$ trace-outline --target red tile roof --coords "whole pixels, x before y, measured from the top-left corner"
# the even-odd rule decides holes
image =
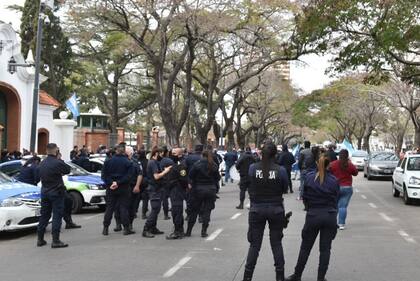
[[[57,107],[57,108],[61,106],[61,104],[55,99],[46,92],[42,90],[40,91],[39,92],[39,104],[49,105],[52,106]]]

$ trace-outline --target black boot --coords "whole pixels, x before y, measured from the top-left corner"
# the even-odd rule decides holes
[[[170,234],[167,236],[166,237],[167,240],[172,240],[181,239],[182,237],[178,231],[174,231],[174,232]]]
[[[59,237],[59,233],[54,233],[53,236],[53,240],[51,246],[51,248],[63,248],[68,247],[68,244],[62,242]]]
[[[194,224],[190,224],[189,222],[186,233],[185,234],[186,237],[191,237],[191,234]]]
[[[208,225],[209,224],[203,224],[202,227],[201,233],[201,237],[206,238],[204,237],[208,237],[207,231]]]
[[[146,228],[144,228],[142,235],[143,237],[148,238],[153,238],[156,236],[152,233],[151,232],[151,231]]]
[[[109,232],[109,227],[108,226],[104,226],[103,228],[102,235],[107,236],[108,236]]]
[[[115,228],[113,229],[115,233],[116,232],[122,231],[122,225],[118,223],[117,223]]]
[[[71,221],[72,222],[66,223],[65,229],[76,229],[81,228],[81,226],[76,224],[75,223]]]
[[[301,281],[301,277],[295,274],[292,274],[292,275],[286,278],[285,281]]]
[[[44,239],[44,233],[38,233],[37,246],[40,247],[41,247],[47,244],[47,243]]]
[[[151,233],[155,235],[159,235],[164,234],[164,232],[160,230],[156,227],[155,226],[152,230],[151,228]]]
[[[241,203],[235,208],[238,209],[243,209],[244,207],[244,206],[243,202],[239,202]]]
[[[172,218],[167,214],[164,215],[164,220],[169,220]]]
[[[123,236],[124,235],[128,235],[135,234],[135,230],[134,232],[129,226],[124,226]]]
[[[276,281],[285,281],[284,270],[280,271],[277,271],[276,269]]]
[[[245,270],[244,273],[243,281],[251,281],[253,276],[253,271],[251,271]]]

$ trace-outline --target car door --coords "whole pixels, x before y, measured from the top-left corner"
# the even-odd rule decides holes
[[[398,167],[402,169],[402,172],[400,172],[396,170],[394,174],[395,175],[394,182],[395,180],[395,185],[398,191],[403,191],[404,175],[406,168],[407,158],[403,158],[405,159],[401,162],[400,162]]]

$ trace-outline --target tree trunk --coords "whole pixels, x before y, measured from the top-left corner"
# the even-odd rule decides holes
[[[368,151],[366,152],[370,153],[370,147],[369,143],[372,132],[370,129],[364,136],[363,139],[363,150]]]
[[[416,127],[415,125],[415,136],[414,147],[420,147],[420,127]]]
[[[361,150],[362,148],[362,143],[363,137],[357,137],[357,144],[358,150]]]

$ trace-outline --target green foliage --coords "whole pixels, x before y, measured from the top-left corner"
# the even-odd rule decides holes
[[[41,55],[41,74],[47,76],[48,80],[41,85],[41,89],[45,90],[52,96],[62,103],[68,98],[71,91],[71,87],[72,83],[71,78],[72,69],[75,67],[73,59],[73,55],[70,43],[68,39],[64,34],[60,25],[60,19],[54,15],[52,11],[47,11],[46,14],[50,22],[49,24],[43,24],[43,35]],[[35,57],[36,45],[36,39],[38,19],[39,1],[26,0],[24,6],[20,8],[22,13],[20,32],[22,52],[25,58],[31,49]]]
[[[350,69],[356,69],[364,67],[374,76],[384,79],[388,73],[395,74],[402,79],[419,85],[420,69],[419,50],[420,32],[419,18],[420,12],[420,1],[394,0],[379,1],[365,0],[325,0],[323,1],[310,1],[298,18],[299,33],[295,40],[299,42],[305,42],[316,47],[317,52],[321,53],[331,51],[337,54],[334,63],[334,70],[341,72]]]

